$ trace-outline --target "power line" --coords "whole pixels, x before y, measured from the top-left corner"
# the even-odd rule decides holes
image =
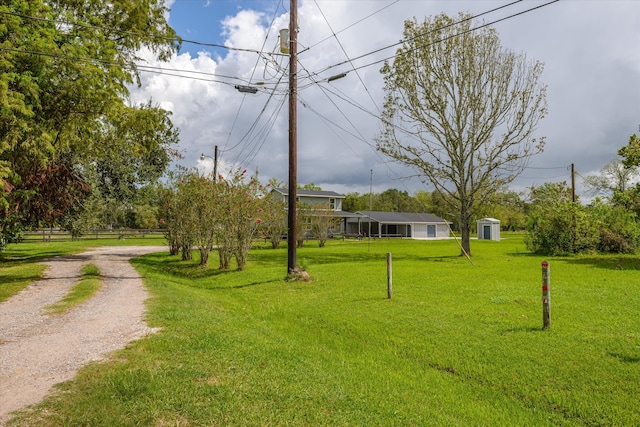
[[[332,35],[327,37],[324,39],[302,50],[299,54],[301,54],[311,49],[332,38],[339,34],[372,17],[388,8],[393,5],[399,2],[401,0],[395,0],[394,2],[390,3],[383,7],[353,23],[335,33],[334,34],[332,29]]]
[[[403,44],[404,43],[429,34],[430,32],[420,34],[408,39],[400,40],[400,41],[384,47],[376,49],[367,53],[358,56],[339,63],[328,66],[313,74],[319,74],[339,66],[344,65],[363,58]],[[517,0],[510,3],[489,10],[447,25],[437,29],[438,30],[444,29],[471,20],[476,19],[480,17],[511,6],[522,1],[523,0]],[[397,56],[397,54],[386,59],[368,65],[366,66],[372,65]],[[362,67],[358,67],[357,69],[364,68]],[[501,22],[499,20],[494,22]]]
[[[13,16],[36,21],[73,26],[89,29],[95,29],[115,33],[140,37],[149,37],[149,35],[141,33],[87,24],[69,20],[44,18],[21,14],[13,12],[0,11],[0,14]],[[214,47],[234,51],[254,53],[262,53],[259,51],[254,49],[240,48],[233,47],[216,43],[203,42],[194,40],[186,39],[179,36],[174,38],[155,35],[150,36],[155,39],[167,41],[180,45],[185,43],[208,47]],[[287,56],[283,54],[273,53],[276,55]]]
[[[225,151],[237,122],[237,120],[244,104],[246,98],[246,94],[244,94],[241,101],[237,111],[236,115],[227,135],[222,151]],[[263,51],[269,36],[269,32],[276,18],[279,7],[282,3],[282,0],[280,0],[274,12],[271,22],[268,27],[266,32],[264,41],[262,46],[260,50],[262,56],[262,51]],[[258,65],[260,56],[259,56],[253,68],[249,81],[252,82],[255,72]],[[265,65],[265,71],[266,69],[266,63]]]
[[[454,34],[427,44],[417,46],[413,49],[411,51],[434,45],[456,37],[464,35],[495,24],[533,11],[557,2],[561,0],[553,0],[543,4],[528,9],[481,25],[462,32]],[[379,60],[354,68],[354,70],[357,70],[381,63],[400,56],[402,54],[396,54],[380,60]],[[464,20],[459,22],[457,23],[464,22]],[[408,51],[404,53],[410,52]]]
[[[323,18],[328,26],[345,56],[348,60],[353,70],[355,71],[358,78],[365,90],[370,99],[373,103],[376,108],[380,111],[380,109],[375,101],[372,96],[368,88],[359,73],[357,72],[344,47],[340,41],[337,36],[320,7],[316,0],[313,0]]]
[[[165,75],[195,80],[231,85],[238,84],[233,82],[218,80],[219,79],[225,78],[239,82],[248,83],[250,82],[244,78],[192,70],[166,68],[135,63],[128,64],[132,72],[139,71]],[[25,54],[48,57],[55,59],[67,60],[81,62],[99,64],[107,66],[122,66],[122,64],[116,62],[101,59],[72,56],[61,54],[23,49],[18,49],[6,47],[0,47],[0,51],[4,51]],[[195,76],[182,75],[177,73],[195,74]],[[213,77],[211,78],[203,78],[205,77]]]

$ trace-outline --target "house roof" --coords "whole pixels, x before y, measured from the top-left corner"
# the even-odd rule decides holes
[[[323,191],[309,190],[297,189],[296,192],[297,196],[314,197],[324,197],[341,198],[345,198],[345,195],[332,191]],[[288,195],[288,188],[275,188],[272,190],[284,195]]]
[[[447,221],[434,215],[427,213],[416,213],[394,212],[361,211],[356,212],[363,216],[369,217],[377,222],[384,223],[447,223]]]

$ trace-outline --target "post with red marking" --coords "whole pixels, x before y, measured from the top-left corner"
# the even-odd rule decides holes
[[[543,329],[550,328],[550,277],[549,264],[547,261],[543,261],[541,265],[542,265],[542,292],[543,314]]]
[[[392,258],[391,253],[387,253],[387,291],[388,299],[392,299]]]

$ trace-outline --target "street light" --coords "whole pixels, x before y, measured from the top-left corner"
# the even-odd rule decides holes
[[[217,174],[218,154],[218,147],[219,146],[215,145],[214,150],[214,157],[204,155],[203,153],[201,154],[200,159],[202,162],[205,158],[209,158],[212,159],[214,163],[213,180],[215,183],[217,179]]]
[[[257,93],[258,89],[256,87],[241,85],[236,85],[234,86],[239,92],[244,93],[249,93],[253,94]]]

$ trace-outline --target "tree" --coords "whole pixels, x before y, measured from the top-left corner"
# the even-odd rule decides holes
[[[523,230],[526,226],[525,202],[523,201],[518,193],[507,189],[503,189],[492,196],[481,210],[483,217],[491,217],[500,219],[502,228],[506,230]]]
[[[376,210],[388,212],[416,212],[415,200],[409,195],[407,191],[400,191],[396,189],[388,189],[376,196]]]
[[[637,173],[637,167],[631,166],[625,166],[622,161],[616,159],[610,162],[601,169],[598,175],[590,175],[585,178],[584,184],[592,195],[602,195],[612,197],[618,192],[623,193],[628,190],[631,180]]]
[[[637,134],[632,134],[627,145],[619,150],[618,154],[624,158],[623,163],[626,167],[636,166],[640,166],[640,138]],[[639,127],[639,134],[640,132],[640,125]]]
[[[296,228],[295,232],[296,244],[298,248],[303,247],[304,241],[309,237],[309,233],[312,224],[311,219],[311,215],[312,208],[309,204],[302,202],[297,202],[296,223]],[[287,242],[287,244],[293,244],[293,242]]]
[[[350,212],[367,211],[369,210],[369,194],[360,195],[357,191],[354,193],[350,193],[346,195],[342,203],[342,207],[344,211]]]
[[[340,219],[328,203],[321,203],[317,204],[314,204],[310,213],[309,216],[311,223],[311,230],[314,236],[318,241],[319,247],[324,247],[332,232],[339,227]]]
[[[262,206],[262,221],[259,227],[265,237],[269,239],[273,249],[277,249],[280,245],[284,235],[287,233],[287,202],[272,192],[265,196]]]
[[[470,253],[470,221],[484,201],[522,172],[531,156],[542,151],[544,141],[534,138],[534,132],[539,122],[546,114],[546,87],[538,82],[544,65],[502,48],[496,30],[488,28],[474,30],[470,14],[460,14],[457,19],[441,14],[420,24],[415,19],[405,22],[403,47],[399,48],[393,63],[385,63],[381,71],[384,77],[386,94],[382,122],[383,129],[377,140],[378,150],[400,163],[415,169],[422,179],[444,194],[451,210],[457,217],[461,230],[463,252]]]
[[[621,206],[611,205],[606,203],[597,197],[588,207],[590,215],[599,228],[599,236],[598,249],[600,252],[619,253],[635,253],[640,246],[640,224],[637,219],[636,214]]]
[[[8,0],[0,5],[0,95],[2,107],[0,111],[0,232],[18,227],[27,219],[23,213],[30,210],[29,204],[45,197],[60,197],[68,202],[72,188],[62,189],[46,194],[36,187],[29,187],[28,183],[33,182],[38,170],[74,170],[76,184],[84,180],[82,167],[100,159],[103,139],[94,137],[115,122],[119,132],[133,131],[149,137],[131,146],[125,138],[116,139],[119,145],[113,147],[115,152],[130,154],[138,152],[142,148],[149,152],[159,145],[152,130],[163,124],[156,121],[125,122],[129,85],[139,81],[136,61],[139,50],[144,47],[155,53],[159,59],[167,59],[177,46],[175,33],[169,26],[165,15],[167,10],[162,0],[151,0],[143,2],[90,0],[79,2],[64,0]],[[49,199],[48,204],[62,206],[64,201]],[[65,180],[70,187],[72,180]]]
[[[596,250],[599,240],[599,232],[597,223],[593,221],[585,207],[572,201],[571,191],[567,186],[566,182],[560,183],[546,183],[539,187],[531,188],[531,201],[525,238],[526,247],[533,252],[546,255],[565,255]]]

